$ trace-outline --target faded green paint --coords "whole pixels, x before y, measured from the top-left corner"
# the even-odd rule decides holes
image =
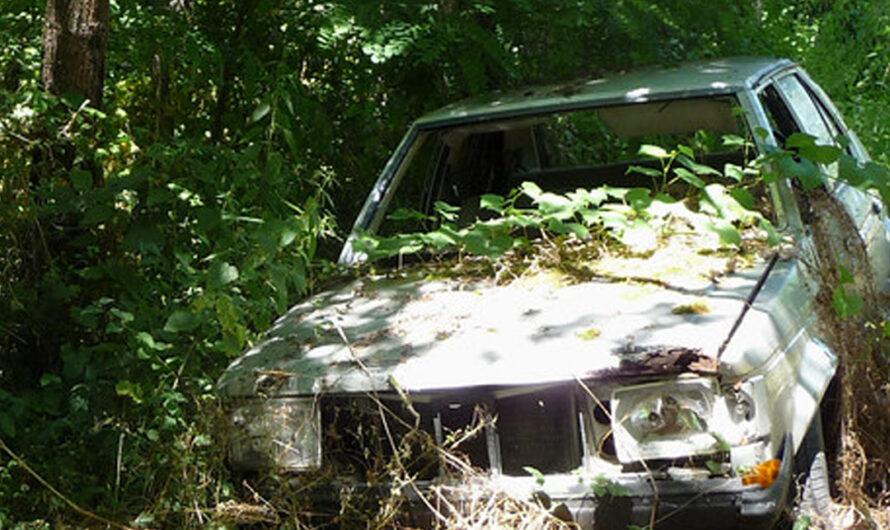
[[[667,98],[686,97],[737,93],[766,73],[792,64],[788,61],[769,58],[737,57],[729,59],[695,62],[673,67],[646,68],[604,77],[546,86],[527,88],[509,92],[488,94],[452,104],[422,117],[415,124],[420,129],[434,128],[455,123],[499,119],[505,116],[534,114],[592,106],[638,102]]]

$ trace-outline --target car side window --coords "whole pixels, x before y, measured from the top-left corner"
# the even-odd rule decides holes
[[[794,117],[790,110],[776,88],[771,84],[765,87],[760,93],[759,97],[765,110],[776,140],[779,146],[784,148],[786,139],[795,132],[800,132],[800,128],[796,122]]]
[[[787,100],[791,108],[796,115],[798,123],[803,131],[816,137],[819,144],[826,145],[837,145],[836,139],[840,132],[837,126],[828,115],[824,108],[813,99],[811,95],[797,75],[792,74],[778,79],[776,83],[779,89]]]

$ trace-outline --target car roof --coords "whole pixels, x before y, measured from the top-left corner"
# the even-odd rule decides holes
[[[457,102],[421,117],[414,125],[421,129],[435,128],[461,123],[484,121],[510,116],[517,116],[588,107],[669,99],[734,93],[754,85],[761,77],[794,64],[790,60],[762,57],[733,57],[724,59],[691,62],[669,67],[649,67],[592,78],[544,86],[530,87],[502,92],[494,92]]]

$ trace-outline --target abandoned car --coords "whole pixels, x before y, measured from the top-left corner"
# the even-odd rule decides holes
[[[804,169],[785,178],[770,178],[762,155],[785,151],[787,163],[803,168],[806,148],[828,148],[859,165],[869,162],[867,153],[820,88],[789,60],[742,57],[633,71],[579,82],[494,94],[449,106],[415,121],[375,184],[340,255],[342,264],[357,265],[383,254],[383,262],[358,268],[331,289],[312,296],[283,315],[261,341],[230,365],[218,383],[231,422],[230,465],[236,470],[276,475],[307,499],[313,519],[348,527],[348,502],[365,494],[374,510],[396,501],[399,525],[456,526],[474,490],[507,491],[578,527],[772,527],[801,484],[824,497],[827,481],[819,410],[839,363],[825,335],[827,313],[816,303],[825,270],[844,268],[856,288],[881,290],[888,276],[887,215],[878,197],[839,178],[837,156],[809,163],[825,180],[807,186]],[[538,225],[522,212],[538,211]],[[584,199],[586,210],[567,206]]]

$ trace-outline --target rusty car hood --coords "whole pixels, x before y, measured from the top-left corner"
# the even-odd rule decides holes
[[[759,368],[800,329],[806,316],[806,303],[787,299],[786,293],[800,291],[796,260],[782,262],[770,273],[763,290],[717,364],[718,352],[744,307],[747,298],[767,267],[761,258],[747,268],[713,279],[672,283],[661,280],[576,279],[550,271],[522,277],[502,286],[491,278],[464,279],[432,278],[422,268],[355,279],[305,300],[281,317],[259,343],[230,365],[219,381],[220,396],[232,398],[256,395],[305,395],[323,392],[385,391],[398,387],[409,391],[443,389],[485,385],[525,385],[580,378],[618,376],[643,364],[651,372],[697,371],[733,377]]]

